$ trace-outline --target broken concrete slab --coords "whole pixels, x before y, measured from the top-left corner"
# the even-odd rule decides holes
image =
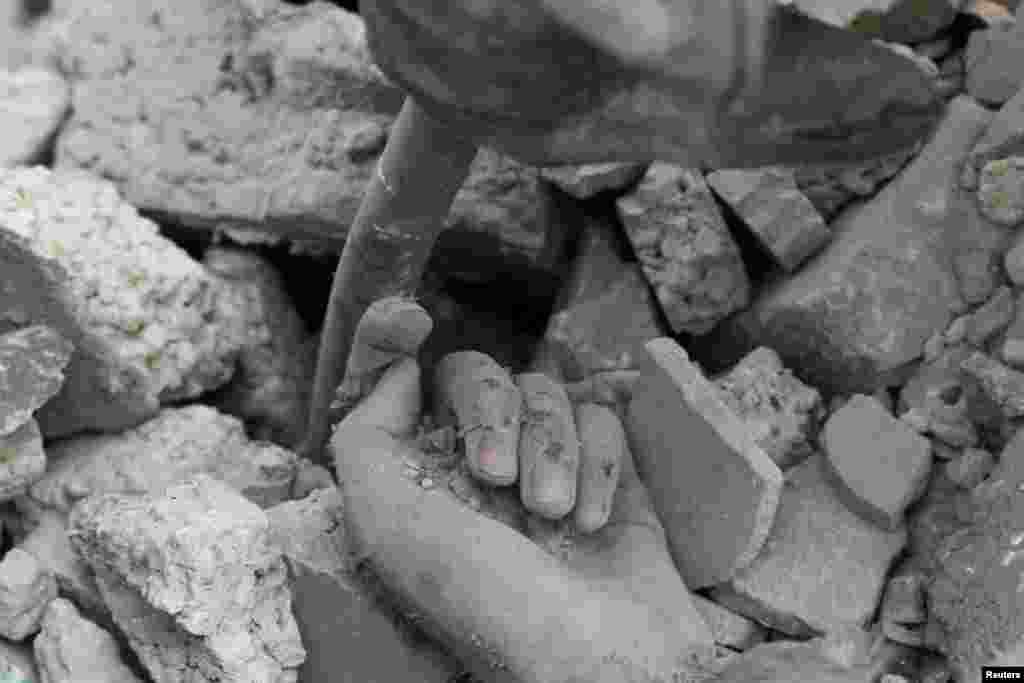
[[[339,489],[333,487],[317,490],[302,500],[288,501],[267,509],[272,543],[282,551],[291,568],[292,608],[308,655],[299,670],[298,680],[302,683],[336,680],[348,683],[401,683],[405,682],[444,683],[454,675],[454,665],[437,651],[415,645],[399,631],[389,615],[358,587],[345,534],[343,502]]]
[[[966,77],[966,88],[969,95],[990,106],[1001,106],[1015,95],[1024,81],[1019,72],[1018,66],[1024,55],[1024,26],[1012,21],[996,21],[986,29],[974,31],[969,35],[965,55]]]
[[[784,367],[777,353],[766,347],[760,347],[747,355],[726,374],[715,379],[722,401],[739,416],[756,442],[779,467],[785,469],[812,453],[820,421],[824,414],[824,406],[819,392],[796,378],[790,370]]]
[[[953,511],[956,517],[944,524],[930,523],[919,543],[915,543],[929,573],[927,591],[930,616],[935,623],[934,635],[937,641],[931,644],[949,657],[956,668],[977,670],[999,653],[1009,652],[1024,635],[1024,593],[1021,588],[1024,535],[1020,521],[1024,515],[1024,432],[1018,432],[998,457],[998,465],[987,480],[970,491],[948,497],[935,514],[942,513],[942,506]]]
[[[608,162],[591,164],[544,167],[540,170],[542,177],[573,197],[583,200],[589,199],[602,192],[610,192],[621,193],[636,183],[644,174],[648,165],[643,163],[621,162]]]
[[[126,6],[115,3],[90,3],[71,7],[59,59],[73,86],[73,114],[58,140],[56,166],[88,169],[114,181],[131,204],[198,228],[242,228],[284,237],[313,239],[339,246],[354,216],[402,98],[401,90],[386,82],[369,55],[361,17],[324,2],[298,6],[276,1],[257,13],[238,0],[228,2],[147,0]]]
[[[58,598],[50,603],[43,617],[41,630],[33,643],[42,683],[79,683],[83,681],[103,681],[107,683],[143,683],[125,664],[121,656],[119,644],[111,634],[80,615],[74,604],[64,598]]]
[[[977,195],[979,209],[985,217],[997,224],[1009,227],[1018,227],[1024,219],[1024,168],[1024,157],[1018,156],[991,160],[981,168]]]
[[[746,306],[749,300],[750,284],[738,247],[728,229],[711,193],[699,172],[663,163],[654,163],[647,170],[639,185],[616,202],[620,220],[673,331],[677,333],[705,334],[727,315]]]
[[[50,464],[44,476],[30,487],[29,496],[43,506],[66,513],[81,499],[93,495],[119,493],[156,493],[191,476],[204,473],[222,480],[261,507],[268,507],[290,498],[299,458],[293,453],[270,443],[249,440],[240,421],[201,403],[177,408],[164,408],[156,418],[121,434],[85,435],[55,442],[49,452]]]
[[[706,176],[708,184],[718,197],[732,208],[760,245],[787,271],[794,272],[811,256],[825,246],[831,238],[831,232],[816,208],[799,190],[791,170],[780,167],[768,167],[757,169],[730,169],[718,170]]]
[[[1004,259],[1004,268],[1007,275],[1012,283],[1017,286],[1024,285],[1024,232],[1018,232],[1012,244],[1005,254]]]
[[[993,115],[965,97],[951,102],[945,119],[917,159],[873,200],[848,210],[832,224],[834,240],[798,273],[767,286],[749,308],[726,323],[706,342],[719,358],[733,358],[757,344],[775,348],[802,379],[824,391],[871,394],[879,387],[898,383],[923,352],[924,344],[935,332],[945,328],[961,304],[960,266],[949,267],[953,254],[995,253],[987,241],[968,250],[965,246],[978,242],[983,227],[969,221],[970,204],[956,192],[955,179],[961,161],[990,121]]]
[[[117,624],[146,668],[157,681],[184,681],[197,673],[200,680],[236,679],[262,683],[294,683],[305,653],[293,615],[287,569],[280,552],[271,545],[268,517],[261,509],[225,484],[204,474],[154,495],[108,494],[90,497],[74,507],[70,519],[69,535],[76,551],[96,572],[98,585]],[[195,674],[186,672],[196,666]]]
[[[580,381],[598,372],[636,368],[644,343],[665,333],[654,299],[638,265],[627,261],[618,253],[614,228],[608,221],[587,217],[585,221],[572,268],[553,311],[539,349],[535,355],[535,363],[552,362],[564,381]]]
[[[46,457],[43,447],[42,436],[35,420],[29,420],[26,424],[7,435],[0,435],[0,502],[11,499],[25,493],[30,485],[42,476],[46,467]]]
[[[825,455],[827,477],[844,503],[862,518],[886,530],[894,531],[902,524],[905,511],[921,491],[931,470],[931,447],[927,439],[912,430],[902,421],[895,418],[873,397],[856,394],[839,410],[831,415],[822,431],[821,442]]]
[[[864,628],[874,614],[883,589],[890,564],[904,546],[907,538],[906,530],[887,532],[857,516],[842,503],[826,480],[822,456],[812,456],[787,472],[775,523],[762,551],[751,565],[739,571],[732,580],[712,591],[712,598],[739,613],[795,637],[818,635],[854,626]]]
[[[80,172],[53,172],[41,167],[0,170],[0,263],[6,278],[0,293],[0,320],[6,325],[49,324],[73,344],[75,349],[61,391],[35,414],[45,437],[52,438],[90,429],[114,431],[132,426],[155,414],[161,403],[193,398],[224,383],[231,376],[241,341],[238,317],[224,285],[207,274],[186,252],[159,234],[158,226],[121,200],[112,184]]]
[[[58,589],[53,575],[48,572],[34,556],[22,549],[17,547],[8,551],[0,561],[0,637],[15,641],[21,641],[38,631],[44,613],[49,603],[57,597]]]
[[[34,413],[59,392],[64,381],[64,371],[70,361],[73,349],[70,343],[52,328],[41,325],[33,325],[0,335],[0,437],[10,435],[30,421]]]
[[[0,66],[0,130],[5,131],[0,147],[0,167],[34,164],[41,161],[68,111],[70,103],[70,93],[68,85],[60,74],[51,70],[35,67],[27,67],[9,71]]]
[[[219,409],[246,421],[254,437],[291,447],[298,443],[307,425],[306,412],[316,361],[306,326],[285,289],[281,276],[271,264],[253,251],[227,247],[213,247],[204,254],[203,265],[213,274],[229,283],[242,301],[238,306],[244,318],[245,330],[236,372],[228,384],[218,392],[216,404]]]
[[[754,441],[740,418],[721,400],[718,390],[689,359],[685,351],[669,338],[659,338],[646,342],[640,377],[626,411],[625,428],[640,475],[649,489],[653,504],[666,530],[671,554],[687,586],[692,590],[726,581],[752,562],[762,548],[774,520],[782,486],[781,471]]]

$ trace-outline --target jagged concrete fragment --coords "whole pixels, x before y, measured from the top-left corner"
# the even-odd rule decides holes
[[[761,246],[786,270],[792,272],[827,243],[831,237],[831,232],[814,206],[798,189],[792,171],[782,167],[768,167],[759,169],[724,169],[708,174],[707,181],[714,192],[733,209]]]
[[[955,179],[960,163],[993,115],[964,97],[951,102],[945,119],[917,159],[875,199],[847,211],[831,225],[835,238],[795,276],[783,278],[765,288],[751,307],[720,327],[709,344],[722,357],[740,341],[738,352],[759,344],[774,347],[801,378],[820,389],[842,393],[872,393],[880,387],[900,382],[911,363],[921,356],[927,339],[950,322],[961,301],[961,260],[982,257],[996,259],[984,227],[970,221],[971,203],[956,190]]]
[[[272,444],[249,440],[240,421],[205,405],[195,404],[179,408],[166,408],[155,418],[135,428],[116,435],[85,435],[57,442],[49,449],[50,465],[45,475],[30,488],[30,498],[47,507],[67,513],[78,500],[91,495],[118,493],[155,493],[201,472],[222,480],[261,507],[268,507],[289,498],[298,465],[297,455]]]
[[[240,305],[245,323],[244,340],[237,371],[231,381],[219,392],[216,404],[222,411],[241,418],[249,424],[255,437],[288,446],[298,443],[306,426],[306,411],[315,363],[306,327],[285,290],[281,277],[269,262],[249,250],[221,247],[214,247],[204,255],[203,264],[214,274],[230,282],[244,302]]]
[[[928,440],[894,417],[874,397],[855,395],[842,408],[831,415],[822,432],[821,444],[825,452],[828,478],[839,496],[849,508],[863,518],[886,530],[894,531],[902,524],[904,512],[922,490],[931,469],[931,447]]]
[[[726,374],[715,380],[722,401],[738,415],[753,436],[755,441],[780,468],[785,468],[811,454],[820,419],[824,413],[824,406],[819,392],[801,382],[785,367],[775,351],[766,347],[760,347],[747,355]]]
[[[73,347],[53,329],[42,325],[34,325],[0,335],[0,437],[10,435],[30,421],[32,415],[59,391],[64,380],[64,371],[70,361]],[[9,321],[0,316],[0,330]],[[5,282],[0,291],[4,291],[9,286]]]
[[[36,67],[27,67],[9,71],[0,65],[0,130],[5,131],[0,141],[0,167],[32,164],[40,161],[47,145],[52,139],[68,111],[70,96],[68,85],[60,74],[50,70]]]
[[[570,381],[581,380],[597,372],[635,368],[646,341],[664,334],[656,304],[637,264],[625,261],[617,250],[612,226],[604,220],[587,218],[570,275],[567,279],[550,319],[535,361],[540,362],[539,356],[544,356],[557,367],[563,379]]]
[[[293,611],[308,655],[299,672],[299,680],[308,683],[330,680],[348,683],[446,683],[454,673],[453,663],[442,657],[439,652],[415,646],[399,632],[389,615],[376,606],[370,597],[358,588],[345,535],[342,495],[334,486],[317,490],[302,500],[284,502],[267,510],[273,544],[282,550],[292,570]]]
[[[31,484],[42,476],[46,467],[46,457],[43,447],[42,436],[35,420],[30,420],[25,424],[8,435],[0,435],[0,502],[7,500],[24,493]]]
[[[928,643],[950,657],[956,668],[977,671],[997,655],[1011,651],[1024,635],[1024,593],[1022,586],[1024,551],[1024,506],[1024,432],[1018,432],[1001,453],[995,470],[985,482],[968,492],[944,496],[945,500],[936,500],[934,512],[920,518],[915,543],[928,570],[927,595],[935,642]]]
[[[50,603],[43,617],[41,630],[33,644],[40,675],[40,683],[142,683],[138,677],[125,665],[121,657],[119,644],[108,632],[81,616],[73,604],[66,599],[58,598]]]
[[[684,350],[669,338],[658,338],[646,343],[639,381],[627,409],[625,426],[639,473],[644,480],[668,537],[670,551],[688,588],[699,589],[728,579],[755,560],[771,530],[782,485],[781,471],[753,440],[742,421],[719,397],[719,391],[688,358]]]
[[[20,641],[38,631],[42,617],[49,603],[57,597],[57,586],[54,576],[46,571],[33,555],[20,548],[13,548],[5,554],[0,562],[0,636],[15,641]]]
[[[703,334],[711,330],[720,320],[748,303],[750,288],[748,276],[739,251],[707,186],[698,171],[657,162],[649,167],[640,183],[633,191],[617,200],[618,213],[630,241],[673,331]]]
[[[759,556],[728,583],[713,590],[712,597],[723,605],[773,628],[796,637],[824,634],[853,626],[864,627],[873,615],[882,593],[890,563],[903,548],[907,537],[906,531],[886,532],[858,517],[840,501],[826,480],[821,456],[813,456],[788,471],[774,527]]]
[[[58,141],[57,166],[89,169],[114,180],[125,197],[136,207],[168,214],[181,223],[206,228],[240,228],[296,238],[311,238],[339,245],[353,219],[403,95],[385,81],[370,59],[361,17],[321,1],[299,6],[281,2],[268,3],[258,11],[241,0],[146,0],[128,4],[107,0],[72,6],[60,53],[61,65],[73,84],[73,114]]]
[[[88,498],[72,509],[69,532],[74,548],[95,571],[100,588],[116,622],[157,683],[228,680],[243,680],[255,683],[294,683],[305,654],[292,613],[287,569],[280,552],[271,545],[268,517],[261,509],[223,483],[204,474],[154,495],[107,494]]]
[[[192,398],[225,382],[231,375],[241,341],[238,320],[225,286],[210,276],[181,249],[159,234],[157,225],[141,216],[121,199],[111,183],[81,173],[53,172],[41,167],[0,170],[0,265],[6,281],[0,291],[0,319],[20,324],[44,323],[53,327],[76,347],[61,391],[36,414],[45,437],[57,437],[88,429],[115,430],[131,426],[155,414],[160,403]]]
[[[588,199],[602,192],[620,192],[627,189],[642,177],[648,164],[627,162],[610,162],[579,165],[567,165],[541,168],[541,176],[565,192],[581,200]]]

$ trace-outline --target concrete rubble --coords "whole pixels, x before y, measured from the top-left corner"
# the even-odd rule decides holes
[[[73,547],[91,565],[113,618],[156,683],[233,679],[264,683],[294,683],[305,653],[292,612],[287,568],[281,555],[270,543],[269,521],[264,511],[225,484],[204,474],[154,495],[108,494],[88,498],[72,510],[69,532]]]
[[[51,171],[41,167],[0,170],[0,257],[6,277],[0,293],[0,319],[19,325],[48,323],[75,346],[62,391],[36,415],[44,436],[52,438],[90,429],[115,430],[132,426],[155,414],[161,403],[193,398],[224,383],[232,374],[241,342],[236,311],[230,304],[225,288],[179,247],[160,235],[156,224],[142,217],[120,198],[112,184],[81,173]]]
[[[656,162],[649,167],[639,185],[616,202],[620,220],[673,332],[707,333],[723,318],[747,305],[750,291],[749,280],[740,253],[708,188],[699,172]]]

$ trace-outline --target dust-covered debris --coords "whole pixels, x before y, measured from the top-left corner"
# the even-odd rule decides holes
[[[61,436],[87,429],[115,430],[136,424],[156,413],[160,403],[192,398],[225,382],[231,375],[241,341],[234,330],[239,312],[232,307],[224,285],[210,276],[180,248],[159,234],[156,224],[140,216],[135,209],[122,201],[113,185],[83,173],[53,172],[41,167],[0,170],[0,254],[5,281],[0,291],[0,319],[21,324],[40,323],[52,326],[76,347],[61,392],[36,415],[45,436]]]
[[[100,589],[115,621],[157,683],[228,680],[245,680],[254,683],[294,683],[305,654],[293,616],[287,569],[280,552],[271,545],[268,517],[261,509],[218,480],[202,475],[153,495],[108,494],[87,498],[72,510],[69,532],[74,548],[96,572]]]

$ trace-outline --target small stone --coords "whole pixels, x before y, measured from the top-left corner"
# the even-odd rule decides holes
[[[906,677],[900,675],[894,674],[885,674],[879,679],[879,683],[911,683]]]
[[[1014,308],[1014,318],[1006,332],[1001,348],[1001,357],[1004,362],[1016,369],[1024,369],[1024,294],[1016,300]]]
[[[900,419],[921,433],[930,435],[952,447],[961,448],[975,445],[978,441],[978,434],[969,414],[968,396],[959,369],[959,360],[954,361],[953,353],[945,353],[933,361],[920,365],[903,386],[900,393]]]
[[[906,543],[906,531],[887,532],[855,515],[839,500],[826,480],[822,456],[812,456],[787,472],[775,524],[763,550],[751,565],[740,571],[730,582],[714,589],[711,597],[724,606],[794,637],[804,637],[832,632],[853,626],[864,628],[873,615],[884,587],[889,565]]]
[[[1009,227],[1017,227],[1024,218],[1024,157],[1012,156],[1005,159],[997,159],[989,162],[982,167],[977,194],[980,211],[988,218],[997,224]]]
[[[1002,411],[1007,418],[1014,418],[1024,416],[1024,373],[1008,367],[1002,363],[980,352],[974,352],[961,363],[962,370],[970,377],[977,381],[985,393]]]
[[[42,683],[80,683],[84,681],[93,681],[107,683],[142,683],[122,661],[120,645],[111,634],[80,615],[74,604],[62,597],[50,602],[43,618],[40,632],[33,644]]]
[[[33,555],[19,548],[13,548],[5,554],[0,564],[0,636],[15,641],[21,641],[39,630],[40,622],[49,603],[57,597],[57,585],[53,576],[44,569]]]
[[[750,292],[749,280],[739,250],[710,192],[699,172],[658,162],[649,167],[640,183],[633,191],[617,200],[617,210],[627,235],[673,331],[677,333],[705,334],[727,315],[746,306]]]
[[[12,433],[5,436],[0,435],[0,503],[25,493],[30,485],[42,477],[46,467],[46,457],[43,447],[42,436],[35,420],[31,420]]]
[[[988,28],[971,32],[968,39],[965,57],[967,93],[989,106],[1001,106],[1016,94],[1023,81],[1017,66],[1024,57],[1024,28],[1011,21],[994,21]]]
[[[817,435],[818,422],[825,410],[819,393],[796,378],[783,364],[777,353],[766,347],[760,347],[746,356],[725,375],[715,380],[722,400],[744,422],[755,441],[780,468],[786,468],[813,452],[813,443]]]
[[[577,199],[586,200],[602,192],[613,192],[620,193],[636,183],[643,176],[648,164],[628,162],[610,162],[579,165],[568,165],[542,168],[541,176]]]
[[[67,113],[71,99],[68,85],[60,74],[52,70],[36,67],[25,67],[11,71],[0,67],[0,130],[4,131],[0,144],[0,168],[39,163],[45,154],[46,149]]]
[[[0,335],[0,414],[0,438],[12,434],[29,422],[35,412],[58,393],[64,381],[64,371],[70,361],[73,350],[73,346],[52,328],[41,325],[35,325]],[[0,322],[4,318],[0,312]]]
[[[687,586],[693,590],[727,580],[756,558],[772,527],[782,485],[781,471],[756,443],[739,417],[719,398],[719,390],[704,377],[699,367],[690,362],[685,351],[668,337],[648,341],[638,383],[624,421],[637,466],[651,494],[653,505],[664,525],[673,558]]]
[[[922,572],[916,571],[898,573],[888,581],[882,601],[881,619],[907,625],[919,625],[927,622],[924,588],[925,577]]]
[[[432,478],[426,477],[420,481],[421,488],[426,489],[430,489],[434,487],[435,483]]]
[[[903,514],[928,477],[931,465],[931,448],[927,440],[893,417],[872,397],[856,394],[842,409],[831,416],[824,427],[821,440],[831,481],[843,501],[855,512],[865,519],[889,531],[897,529],[902,523]]]
[[[970,315],[962,315],[954,318],[944,332],[944,339],[947,346],[954,346],[960,343],[966,339],[970,319]]]
[[[994,457],[989,451],[977,448],[968,448],[957,458],[948,461],[945,466],[945,472],[947,477],[961,488],[969,490],[981,483],[990,473],[995,465]]]
[[[966,338],[969,343],[980,348],[989,339],[1003,331],[1013,321],[1016,311],[1016,303],[1013,292],[1010,287],[1000,286],[988,301],[983,304],[970,315],[967,323]]]
[[[783,268],[791,272],[799,268],[802,263],[819,250],[831,239],[831,233],[815,207],[799,190],[791,170],[775,167],[757,169],[736,169],[718,170],[708,175],[707,182],[714,192],[733,209],[763,248],[767,250]]]

